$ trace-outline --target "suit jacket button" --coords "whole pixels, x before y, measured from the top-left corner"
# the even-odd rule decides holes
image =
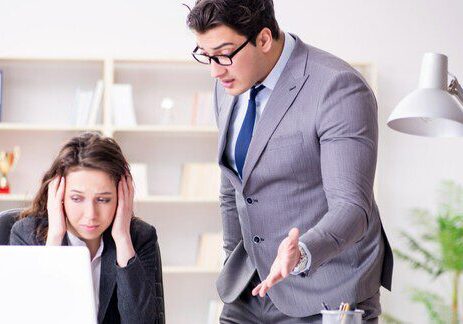
[[[299,275],[303,278],[304,278],[308,275],[304,272],[303,272]]]
[[[256,242],[256,244],[260,243],[261,239],[257,236],[254,236],[253,240],[255,244]]]
[[[252,204],[253,202],[254,201],[250,198],[248,198],[246,199],[247,203]]]

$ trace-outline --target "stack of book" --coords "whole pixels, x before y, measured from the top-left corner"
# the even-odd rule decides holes
[[[134,108],[133,97],[132,85],[128,84],[113,84],[111,90],[111,97],[112,119],[114,126],[136,126],[137,124],[135,112]]]
[[[95,126],[98,121],[98,117],[100,113],[101,104],[103,93],[103,81],[99,79],[94,90],[83,90],[79,88],[76,90],[75,99],[73,107],[73,111],[75,115],[74,122],[76,126]]]
[[[215,114],[213,110],[213,97],[212,92],[196,92],[193,99],[193,104],[191,112],[191,125],[196,126],[215,126]]]

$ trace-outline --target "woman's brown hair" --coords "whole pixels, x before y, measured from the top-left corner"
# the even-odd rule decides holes
[[[41,182],[40,188],[34,198],[31,206],[20,214],[19,218],[32,217],[40,218],[44,221],[37,222],[36,234],[38,241],[44,243],[46,240],[48,228],[47,200],[48,196],[48,184],[56,177],[66,176],[70,172],[82,168],[86,168],[100,170],[106,172],[114,181],[116,186],[124,174],[130,174],[128,162],[126,160],[119,145],[112,138],[106,137],[94,132],[86,132],[72,138],[64,144],[50,168],[44,175]]]

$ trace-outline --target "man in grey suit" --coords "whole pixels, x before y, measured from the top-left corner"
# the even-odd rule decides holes
[[[365,311],[364,320],[375,323],[380,313],[379,286],[391,289],[392,253],[383,229],[373,194],[373,187],[377,150],[377,108],[374,95],[360,74],[342,60],[304,43],[296,36],[280,30],[274,14],[272,0],[198,0],[187,17],[187,24],[196,36],[197,46],[193,53],[196,61],[211,65],[211,76],[215,79],[214,102],[219,131],[218,161],[222,172],[220,202],[224,234],[224,247],[227,258],[217,282],[218,293],[225,303],[220,323],[320,323],[322,302],[335,309],[343,301]]]

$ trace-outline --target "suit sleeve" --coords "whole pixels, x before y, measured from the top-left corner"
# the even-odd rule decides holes
[[[321,219],[317,225],[302,235],[300,239],[307,246],[312,258],[309,274],[357,242],[361,240],[368,227],[368,220],[371,210],[373,195],[373,187],[377,153],[377,111],[376,102],[371,90],[359,76],[353,72],[343,72],[334,76],[321,97],[318,108],[316,124],[320,147],[321,170],[323,185],[328,205],[328,211]]]
[[[227,259],[241,240],[242,240],[241,228],[237,209],[236,205],[235,190],[230,181],[221,170],[221,181],[219,198],[220,206],[220,211],[222,219],[223,229],[223,238],[224,244],[223,246]],[[215,82],[214,97],[214,102],[213,102],[215,109],[216,121],[219,128],[219,110],[218,97],[219,99],[218,90],[218,81]]]
[[[223,230],[224,249],[227,257],[230,255],[242,239],[241,228],[239,221],[238,211],[236,205],[235,191],[229,179],[221,172],[220,203],[220,209],[222,218]]]
[[[118,307],[121,318],[121,323],[160,323],[160,300],[161,296],[157,296],[156,289],[156,285],[162,284],[155,281],[155,276],[157,264],[157,259],[159,256],[156,252],[157,235],[155,230],[152,226],[148,239],[144,240],[136,250],[136,254],[134,258],[130,260],[127,266],[123,268],[116,265],[117,270],[116,274],[117,290]]]

